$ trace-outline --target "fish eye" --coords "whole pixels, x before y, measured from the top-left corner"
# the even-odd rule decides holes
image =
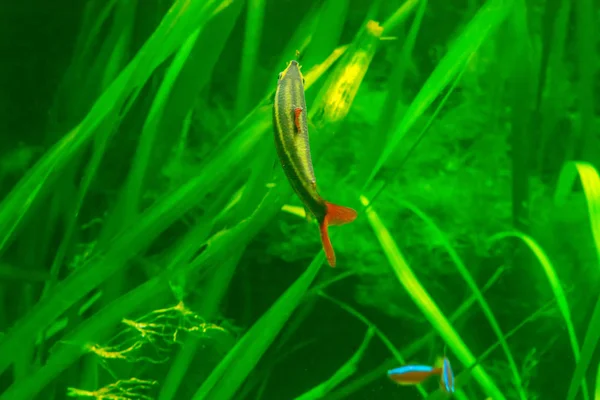
[[[303,85],[306,85],[305,79],[303,76],[302,79]]]

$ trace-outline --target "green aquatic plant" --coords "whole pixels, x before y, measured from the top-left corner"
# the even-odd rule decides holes
[[[397,387],[387,380],[385,370],[416,358],[434,360],[446,345],[456,371],[457,398],[527,399],[565,393],[570,400],[589,397],[587,377],[600,336],[600,301],[594,293],[594,311],[589,318],[587,298],[571,289],[572,275],[584,271],[585,279],[595,283],[600,256],[599,181],[594,150],[594,14],[589,1],[576,6],[577,35],[567,35],[571,8],[569,1],[531,4],[517,0],[472,1],[464,7],[422,0],[378,0],[361,6],[347,0],[294,3],[292,14],[283,2],[228,0],[166,2],[91,1],[86,4],[71,63],[55,96],[50,127],[40,142],[51,144],[36,162],[35,145],[1,153],[19,155],[0,159],[0,330],[0,399],[95,397],[179,399],[352,398],[379,392],[381,398],[414,394],[427,399],[444,398],[428,381],[415,387]],[[325,267],[314,224],[304,223],[304,211],[277,164],[272,135],[272,101],[277,75],[298,52],[304,74],[314,167],[322,193],[359,210],[357,222],[332,234],[340,260],[336,269]],[[581,209],[590,224],[592,240],[580,252],[593,251],[594,267],[584,270],[566,264],[547,236],[558,235],[546,215],[566,205],[576,181],[582,182]],[[544,379],[551,372],[531,338],[536,329],[552,329],[544,354],[576,360],[572,365],[562,360],[566,373],[555,381],[561,388],[549,394]],[[511,273],[535,271],[544,275],[524,292],[510,283]],[[557,156],[557,130],[571,120],[564,152]],[[578,226],[580,238],[589,238],[588,226]],[[551,182],[558,178],[552,209]],[[522,243],[534,258],[521,257]]]
[[[464,365],[474,364],[475,358],[465,344],[458,333],[452,326],[431,297],[417,279],[385,226],[371,206],[367,212],[369,221],[386,255],[395,274],[400,282],[424,315],[434,327]],[[472,372],[488,396],[499,399],[505,398],[491,379],[480,366],[476,366]],[[362,196],[363,205],[369,206],[369,200]]]

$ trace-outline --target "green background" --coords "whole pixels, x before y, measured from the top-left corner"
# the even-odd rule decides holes
[[[445,354],[454,366],[458,399],[599,399],[597,343],[600,336],[600,181],[596,168],[599,162],[600,8],[594,0],[324,1],[258,0],[103,0],[46,2],[32,0],[0,4],[0,399],[62,399],[70,397],[177,399],[444,399],[435,377],[416,386],[398,386],[386,377],[386,370],[408,363],[432,365]],[[278,162],[272,132],[272,97],[279,73],[298,52],[305,78],[312,156],[320,194],[327,200],[359,211],[356,222],[330,230],[338,261],[334,270],[324,261],[316,223],[309,223]]]

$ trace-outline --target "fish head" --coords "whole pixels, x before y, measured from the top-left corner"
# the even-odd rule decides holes
[[[280,73],[278,83],[282,83],[284,81],[296,81],[294,82],[300,81],[303,85],[305,81],[300,69],[301,69],[300,64],[295,60],[291,60],[288,64],[285,70]]]

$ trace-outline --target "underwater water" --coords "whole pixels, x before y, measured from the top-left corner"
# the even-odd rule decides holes
[[[78,2],[29,0],[3,3],[0,12],[0,262],[0,400],[34,399],[283,400],[341,399],[600,400],[600,196],[600,6],[590,0],[471,0],[446,2],[419,0],[143,0],[90,0]]]

